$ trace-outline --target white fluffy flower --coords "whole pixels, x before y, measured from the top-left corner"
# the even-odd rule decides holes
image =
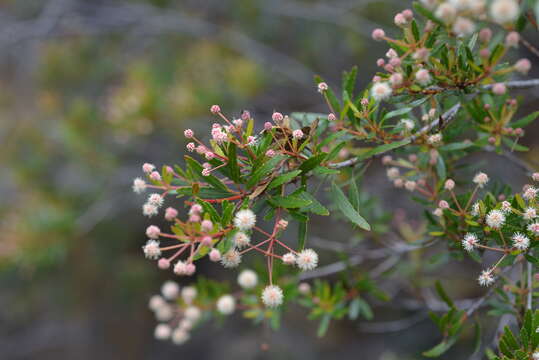
[[[172,281],[169,280],[164,283],[163,284],[161,288],[161,292],[166,299],[172,300],[176,298],[179,294],[180,289],[178,284],[176,282]]]
[[[159,194],[158,193],[154,193],[149,195],[147,203],[158,207],[161,207],[164,201],[163,197]]]
[[[167,304],[164,304],[164,305],[158,308],[155,312],[155,316],[158,321],[168,321],[172,319],[174,315],[174,314],[173,310],[171,306]]]
[[[535,222],[528,225],[527,230],[535,234],[536,236],[539,235],[539,222]]]
[[[434,145],[440,143],[442,140],[442,135],[438,133],[430,135],[427,139],[427,143]]]
[[[372,86],[371,91],[371,96],[377,101],[385,100],[391,96],[392,92],[391,86],[386,82],[377,82]]]
[[[484,270],[480,275],[478,278],[478,281],[481,286],[487,286],[491,285],[494,281],[495,280],[490,270]]]
[[[475,1],[478,1],[476,0],[449,0],[449,3],[455,7],[456,9],[461,11],[470,9]]]
[[[158,238],[161,231],[160,232],[160,228],[154,225],[150,225],[146,230],[146,234],[149,238],[153,239],[157,239]]]
[[[519,6],[516,0],[494,0],[490,7],[490,14],[493,20],[498,23],[503,24],[515,21],[519,15]]]
[[[505,216],[502,211],[498,210],[492,210],[487,214],[486,219],[486,221],[487,225],[494,229],[498,229],[502,227],[505,222]]]
[[[165,340],[169,338],[171,334],[172,330],[170,326],[166,324],[158,324],[155,329],[154,332],[154,337],[158,340]]]
[[[455,17],[457,12],[454,6],[448,3],[443,3],[436,9],[435,14],[435,16],[443,22],[447,24],[452,22],[453,21]]]
[[[523,217],[526,220],[531,220],[537,217],[536,209],[531,207],[529,207],[524,210]]]
[[[159,295],[153,295],[150,299],[148,305],[148,306],[151,310],[155,312],[156,311],[163,306],[167,304],[163,297]]]
[[[135,193],[139,194],[145,191],[146,189],[146,182],[142,179],[139,177],[137,178],[135,178],[133,182],[132,188]]]
[[[535,351],[532,355],[533,360],[539,360],[539,351]],[[539,14],[539,3],[537,3],[538,11],[537,11]],[[537,328],[538,330],[539,328],[539,327]],[[538,332],[537,329],[536,332]]]
[[[243,248],[249,245],[250,241],[251,240],[249,236],[243,232],[239,231],[234,236],[234,246],[239,249]]]
[[[143,215],[150,217],[151,217],[158,214],[158,206],[157,206],[153,204],[147,203],[143,205]]]
[[[488,183],[489,179],[488,175],[482,172],[479,172],[474,176],[473,181],[476,184],[481,188]]]
[[[142,247],[146,258],[154,260],[158,258],[161,254],[161,251],[159,247],[159,242],[155,240],[148,240],[144,246]]]
[[[177,345],[179,345],[183,344],[189,340],[190,336],[188,332],[180,328],[176,328],[172,333],[171,338],[173,343]]]
[[[283,292],[281,288],[275,285],[269,285],[263,290],[261,298],[266,307],[276,307],[282,304],[283,300]]]
[[[200,319],[201,315],[201,311],[198,307],[194,306],[190,306],[185,309],[184,314],[185,318],[193,322],[197,322]]]
[[[530,241],[528,237],[521,233],[516,233],[512,236],[513,246],[516,248],[520,250],[526,250],[529,246]]]
[[[220,297],[217,301],[216,305],[218,312],[224,315],[228,315],[232,314],[235,310],[236,306],[236,301],[233,296],[227,294]]]
[[[536,198],[538,191],[538,189],[532,186],[527,186],[523,193],[523,198],[527,200],[532,200]]]
[[[249,289],[253,288],[257,285],[258,281],[258,277],[256,273],[254,271],[250,270],[243,270],[238,276],[237,281],[240,286],[244,289]]]
[[[235,227],[242,231],[249,230],[254,227],[254,226],[256,222],[256,215],[249,209],[244,209],[237,212],[234,219],[234,223]]]
[[[401,119],[400,122],[405,129],[409,131],[413,130],[415,126],[415,123],[410,119]]]
[[[393,180],[399,177],[400,176],[400,172],[398,168],[394,167],[390,167],[392,168],[387,169],[386,173],[387,177],[391,180]]]
[[[289,253],[284,254],[282,258],[284,264],[288,265],[292,265],[296,263],[296,257],[293,253],[289,252]]]
[[[431,81],[431,76],[428,70],[426,69],[421,69],[416,72],[415,77],[416,80],[419,84],[424,86],[429,84]]]
[[[314,250],[310,249],[305,249],[303,250],[297,254],[296,261],[297,266],[302,270],[311,270],[317,267],[318,263],[318,255]]]
[[[465,250],[469,252],[471,252],[477,244],[479,240],[478,239],[476,235],[472,233],[467,233],[462,241],[462,245]]]
[[[226,268],[233,268],[238,266],[241,262],[241,256],[239,252],[233,249],[229,250],[229,251],[222,255],[221,260],[222,265]]]
[[[473,34],[475,30],[475,23],[467,18],[463,17],[458,17],[453,25],[453,32],[459,36],[464,37],[462,36],[467,36]]]
[[[183,288],[181,292],[181,296],[183,301],[188,304],[191,304],[193,300],[197,297],[197,290],[195,287],[191,286],[187,286]]]

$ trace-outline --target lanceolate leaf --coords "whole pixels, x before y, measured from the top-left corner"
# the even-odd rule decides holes
[[[342,191],[334,182],[333,182],[331,191],[333,198],[337,206],[341,211],[345,217],[346,217],[354,224],[365,230],[370,231],[370,226],[367,222],[354,208]]]

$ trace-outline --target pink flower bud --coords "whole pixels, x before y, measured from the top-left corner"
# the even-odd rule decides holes
[[[294,139],[300,139],[304,137],[304,132],[303,134],[302,130],[298,129],[292,132],[292,135]]]
[[[450,191],[454,189],[455,185],[455,184],[454,180],[450,179],[447,179],[444,185],[444,187],[445,189]]]
[[[241,119],[244,121],[248,121],[251,117],[250,112],[247,110],[243,110],[242,114],[241,115]]]
[[[376,66],[383,67],[385,64],[385,59],[381,58],[379,58],[376,63],[378,65]]]
[[[483,58],[488,58],[490,55],[490,50],[487,48],[485,48],[480,50],[479,55]]]
[[[157,171],[153,171],[150,175],[150,179],[155,181],[159,181],[161,180],[161,176]]]
[[[146,234],[149,238],[153,239],[157,239],[158,238],[161,231],[160,231],[159,227],[158,227],[154,225],[150,225],[146,230]]]
[[[201,227],[203,231],[211,231],[213,228],[213,223],[209,220],[203,220],[201,223]]]
[[[210,109],[211,113],[216,114],[220,113],[221,111],[221,109],[219,105],[212,105]]]
[[[382,157],[382,161],[381,159],[383,165],[387,165],[393,160],[391,156],[390,155],[386,155]]]
[[[531,63],[528,59],[524,58],[519,60],[515,63],[514,67],[516,71],[522,74],[527,74],[531,68]]]
[[[268,122],[265,122],[264,125],[264,129],[267,130],[271,130],[273,126],[272,123]]]
[[[209,160],[213,159],[215,156],[213,152],[208,151],[204,154],[206,159]]]
[[[516,128],[514,131],[515,135],[520,136],[522,136],[524,134],[524,130],[521,128]]]
[[[329,114],[328,115],[328,121],[335,121],[336,119],[336,118],[335,114],[331,113]]]
[[[413,16],[413,11],[409,9],[406,9],[402,11],[402,14],[407,21],[411,21],[412,20],[414,15]]]
[[[506,93],[507,89],[506,90],[506,85],[503,83],[495,83],[492,88],[492,92],[496,95],[502,95]]]
[[[201,218],[200,217],[198,214],[191,214],[189,217],[189,222],[199,222]]]
[[[178,214],[178,212],[175,208],[169,207],[165,210],[165,218],[167,221],[171,221],[175,219],[173,218],[176,218]]]
[[[416,154],[410,154],[408,157],[409,161],[414,162],[415,162],[419,159],[418,158]]]
[[[170,266],[170,261],[164,258],[160,258],[162,259],[159,259],[158,264],[159,269],[165,270],[169,268]]]
[[[532,179],[535,181],[539,181],[539,172],[536,172],[532,174]]]
[[[368,106],[369,104],[369,100],[367,98],[363,98],[362,100],[361,98],[361,105],[364,106]]]
[[[184,132],[184,136],[187,138],[192,138],[194,136],[194,132],[190,129],[186,129]]]
[[[401,27],[406,25],[407,24],[407,20],[406,19],[402,13],[399,13],[395,15],[394,20],[395,25],[399,26]],[[373,36],[374,38],[374,35]]]
[[[155,166],[154,165],[149,163],[144,163],[142,167],[143,172],[147,174],[152,172],[155,168]]]
[[[265,155],[268,157],[270,157],[270,158],[275,156],[275,151],[271,149],[270,149],[266,151]]]
[[[392,72],[394,71],[394,67],[390,64],[386,64],[384,67],[384,69],[388,72]]]
[[[213,244],[211,236],[204,236],[201,241],[201,243],[202,245],[210,247]]]
[[[440,209],[445,209],[449,208],[449,205],[447,201],[443,200],[441,200],[438,205]]]
[[[220,261],[221,257],[220,251],[216,249],[212,249],[209,254],[209,257],[212,262],[215,262]]]
[[[490,42],[490,41],[492,37],[492,32],[490,28],[483,28],[479,33],[479,38],[481,42],[486,43]]]
[[[274,112],[272,115],[272,120],[277,123],[283,120],[284,118],[282,114],[278,112]]]
[[[396,57],[390,59],[390,65],[394,66],[392,67],[397,67],[401,65],[401,61],[400,58]]]
[[[496,143],[496,138],[494,137],[489,137],[488,140],[488,142],[492,145]]]
[[[194,274],[196,270],[196,266],[192,263],[188,263],[190,264],[186,264],[185,269],[185,274],[189,276],[193,275]]]
[[[385,31],[379,28],[374,30],[373,30],[372,34],[372,38],[377,41],[382,41],[385,36]]]
[[[373,77],[372,81],[375,82],[379,82],[381,81],[381,77],[376,75],[376,76]]]
[[[518,47],[518,44],[520,40],[520,36],[518,32],[513,31],[508,33],[505,39],[505,42],[506,46],[511,47]]]

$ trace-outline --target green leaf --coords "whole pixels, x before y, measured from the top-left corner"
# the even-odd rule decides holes
[[[193,158],[189,156],[185,155],[185,160],[187,165],[191,170],[194,176],[199,179],[202,179],[203,182],[206,182],[216,189],[221,190],[230,194],[227,186],[222,183],[218,178],[212,175],[206,176],[202,176],[202,172],[203,168],[201,164],[200,164]]]
[[[289,195],[287,196],[278,196],[270,197],[269,201],[272,205],[276,207],[289,208],[301,208],[310,205],[312,201],[296,196]]]
[[[456,340],[455,338],[451,338],[451,339],[443,341],[434,347],[427,351],[423,352],[423,355],[427,357],[438,357],[444,353],[454,344]]]
[[[325,314],[319,324],[317,334],[318,337],[323,337],[327,331],[331,320],[331,315],[329,314]]]
[[[301,193],[298,195],[305,199],[311,201],[311,204],[303,208],[303,211],[308,211],[315,214],[323,216],[327,216],[330,214],[329,210],[320,203],[314,196],[309,193],[305,191]]]
[[[296,177],[301,173],[301,170],[295,170],[281,175],[273,179],[270,183],[267,189],[270,190],[281,185],[289,182]]]
[[[512,123],[511,126],[513,128],[517,128],[521,127],[521,128],[526,126],[532,122],[538,117],[539,117],[539,111],[536,111]]]
[[[332,183],[332,187],[331,192],[334,200],[337,206],[346,217],[353,223],[357,225],[361,228],[368,231],[372,230],[367,222],[354,208],[342,191],[335,183]]]
[[[350,320],[354,320],[358,317],[360,309],[360,305],[359,298],[353,299],[350,303],[348,311],[348,315]]]
[[[326,157],[327,155],[326,153],[322,153],[311,157],[302,163],[299,168],[302,172],[302,173],[306,173],[311,170],[318,166]]]
[[[407,139],[399,141],[381,145],[369,150],[358,156],[358,160],[363,160],[379,154],[384,153],[397,148],[401,147],[410,143],[410,139]]]
[[[235,181],[237,184],[240,180],[240,170],[238,165],[237,156],[237,147],[235,143],[231,142],[230,142],[228,146],[228,167],[231,178],[231,180]]]
[[[274,169],[277,164],[286,157],[282,155],[277,155],[272,158],[264,162],[258,167],[254,171],[249,179],[246,184],[246,188],[251,188],[259,183],[261,179],[267,176]]]
[[[389,112],[383,116],[382,121],[384,121],[391,118],[403,115],[408,113],[413,109],[410,107],[407,107],[399,109]]]
[[[437,292],[441,299],[451,308],[455,308],[453,301],[452,301],[443,288],[440,282],[438,281],[436,281],[435,286]]]
[[[420,33],[418,28],[417,23],[414,18],[414,20],[412,20],[411,26],[412,32],[416,41],[419,41],[420,37]]]

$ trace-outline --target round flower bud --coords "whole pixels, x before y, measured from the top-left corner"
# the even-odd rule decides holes
[[[254,288],[257,285],[258,281],[258,277],[257,275],[254,271],[250,270],[243,270],[238,276],[237,281],[240,286],[244,289],[250,289]]]
[[[180,289],[178,284],[176,282],[172,281],[169,280],[162,284],[161,291],[163,295],[163,297],[169,300],[172,300],[178,297]]]
[[[236,306],[236,301],[232,295],[227,294],[220,297],[217,301],[216,305],[218,312],[224,315],[228,315],[232,314],[235,310]]]
[[[372,38],[377,41],[381,41],[385,37],[385,33],[383,29],[377,28],[372,33]]]
[[[444,185],[444,188],[447,190],[452,191],[455,186],[455,184],[454,180],[450,179],[447,179]]]
[[[210,108],[211,113],[216,114],[220,113],[221,111],[221,109],[219,105],[212,105]]]
[[[492,88],[492,92],[496,95],[502,95],[506,93],[506,85],[503,83],[495,83]]]
[[[526,74],[528,73],[531,68],[531,63],[528,59],[524,58],[517,61],[514,66],[515,70],[520,73],[525,75]]]
[[[221,254],[219,250],[217,249],[212,249],[209,254],[209,257],[212,262],[217,262],[221,260]]]
[[[505,40],[505,45],[508,47],[518,47],[518,44],[520,40],[520,36],[518,32],[512,31],[507,34]]]

